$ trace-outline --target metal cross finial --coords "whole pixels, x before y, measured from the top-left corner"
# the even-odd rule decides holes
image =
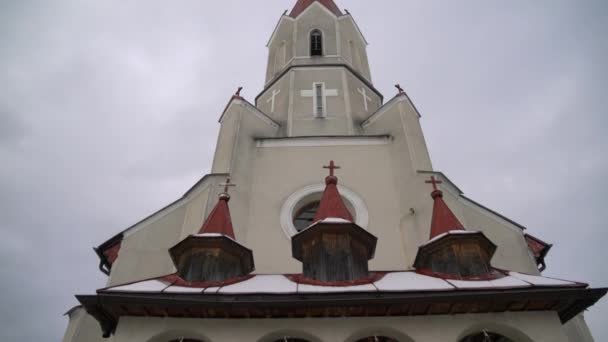
[[[433,176],[431,176],[431,180],[427,181],[425,181],[425,183],[434,185],[433,186],[434,190],[438,190],[437,185],[438,184],[442,184],[443,182],[438,180]]]
[[[336,166],[333,160],[331,160],[329,166],[323,166],[323,168],[331,170],[330,171],[330,176],[334,176],[334,171],[341,168],[340,166]]]
[[[400,84],[396,84],[395,86],[398,90],[400,95],[401,94],[404,93],[404,89],[402,88]]]
[[[241,96],[241,92],[243,89],[243,87],[238,87],[237,92],[236,91],[235,96],[239,97]]]
[[[236,187],[236,184],[231,183],[231,179],[229,178],[228,177],[226,183],[222,183],[218,185],[224,187],[224,193],[228,194],[229,187]]]

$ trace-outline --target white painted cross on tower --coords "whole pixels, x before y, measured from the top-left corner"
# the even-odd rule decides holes
[[[373,100],[367,95],[366,90],[365,88],[357,88],[358,91],[363,97],[365,111],[368,112],[368,101],[369,101]]]
[[[272,91],[272,94],[270,98],[265,102],[270,103],[271,103],[271,113],[274,113],[275,105],[275,100],[276,96],[282,91],[280,89],[276,89]]]
[[[301,90],[301,97],[309,97],[313,98],[313,112],[316,117],[325,117],[327,113],[326,114],[327,102],[327,97],[338,97],[338,89],[326,89],[325,84],[318,82],[314,82],[312,90]]]

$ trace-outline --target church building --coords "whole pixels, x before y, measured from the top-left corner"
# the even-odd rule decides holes
[[[367,54],[367,41],[351,14],[339,8],[333,0],[298,0],[292,10],[282,15],[267,45],[269,54],[264,88],[254,100],[245,99],[239,87],[219,116],[220,130],[211,171],[174,202],[97,246],[99,269],[108,276],[107,284],[93,294],[76,296],[81,305],[68,312],[69,323],[63,342],[455,342],[593,342],[582,313],[604,296],[608,289],[594,289],[582,282],[544,277],[545,257],[552,246],[533,235],[527,228],[467,197],[442,171],[434,170],[420,124],[421,114],[400,85],[387,100],[373,85]]]

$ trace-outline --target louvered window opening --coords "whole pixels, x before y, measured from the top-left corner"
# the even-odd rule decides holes
[[[315,93],[316,101],[315,116],[319,118],[325,116],[324,106],[323,95],[323,85],[321,84],[315,84]]]
[[[315,30],[311,32],[310,42],[311,44],[311,48],[310,55],[313,56],[322,56],[323,54],[323,39],[321,31],[317,30]]]
[[[237,256],[226,253],[218,249],[207,249],[209,250],[197,251],[191,255],[187,263],[182,270],[182,277],[186,280],[192,282],[218,282],[241,276],[243,273],[241,262]]]

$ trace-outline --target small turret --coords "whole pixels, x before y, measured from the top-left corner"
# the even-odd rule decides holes
[[[235,239],[228,203],[230,199],[228,192],[228,186],[235,186],[228,180],[223,193],[220,194],[218,203],[205,221],[198,234],[187,237],[169,250],[171,256],[180,276],[188,282],[220,282],[230,279],[244,276],[254,271],[254,262],[251,250],[238,243]]]
[[[496,250],[496,245],[489,240],[482,232],[474,231],[467,231],[447,205],[443,199],[443,192],[436,187],[442,183],[431,176],[431,180],[426,182],[432,184],[434,189],[431,195],[434,201],[433,213],[431,225],[430,240],[420,247],[414,265],[418,272],[445,278],[465,279],[493,277],[493,271],[490,261]]]
[[[368,261],[374,257],[377,238],[353,222],[353,218],[342,200],[337,187],[338,180],[333,171],[338,168],[333,161],[326,168],[330,169],[330,174],[326,179],[326,187],[315,218],[315,223],[292,238],[292,256],[303,263],[303,273],[305,277],[315,280],[325,282],[352,281],[363,278],[368,277]]]

